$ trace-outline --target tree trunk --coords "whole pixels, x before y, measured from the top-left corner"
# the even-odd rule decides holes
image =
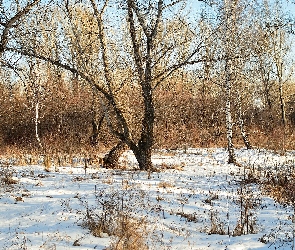
[[[285,104],[283,93],[283,86],[281,78],[279,80],[279,92],[280,102],[281,114],[283,126],[287,125],[286,124],[286,119]]]
[[[225,107],[226,123],[227,137],[228,147],[227,145],[229,155],[228,162],[229,164],[236,163],[234,148],[233,141],[233,124],[231,110],[231,102],[232,72],[233,68],[232,61],[232,46],[235,46],[232,44],[233,38],[232,33],[236,23],[232,23],[233,19],[233,15],[232,11],[233,3],[230,1],[224,1],[225,7],[225,33],[226,31],[225,38],[225,86],[226,102]]]
[[[239,119],[240,127],[241,134],[245,145],[247,149],[252,149],[252,146],[249,139],[247,134],[245,130],[244,129],[244,123],[243,119]]]
[[[43,148],[39,135],[38,127],[39,119],[39,102],[37,101],[35,105],[35,136],[37,141],[40,148],[40,149],[44,149]]]
[[[154,140],[154,130],[153,132],[155,116],[153,100],[152,77],[152,53],[159,23],[162,15],[163,7],[163,0],[159,0],[156,20],[153,27],[148,27],[146,23],[141,18],[141,14],[134,1],[130,0],[127,0],[129,29],[133,47],[133,53],[138,74],[142,91],[142,95],[144,103],[144,117],[142,121],[141,137],[137,145],[129,145],[134,154],[138,162],[140,170],[146,170],[151,171],[152,169],[151,153]],[[142,53],[140,49],[140,42],[138,41],[133,12],[137,15],[140,24],[144,32],[146,40],[146,50],[145,57]],[[142,64],[145,61],[145,66]]]
[[[97,123],[96,119],[96,115],[94,113],[92,120],[92,134],[90,138],[90,143],[93,147],[96,146],[97,146],[98,142],[98,138],[99,132],[103,122],[105,116],[104,112],[103,114],[98,123]]]
[[[226,77],[226,81],[225,85],[226,95],[226,105],[225,109],[226,117],[226,123],[227,137],[228,147],[227,145],[229,155],[228,162],[229,164],[234,163],[236,163],[235,155],[234,151],[233,138],[233,125],[231,113],[231,82],[229,68],[229,63],[227,58],[226,61],[225,69]]]
[[[241,135],[243,139],[245,145],[247,149],[252,149],[252,146],[250,142],[247,134],[245,130],[243,117],[242,108],[241,96],[239,91],[237,91],[238,93],[238,113],[240,129]]]
[[[119,159],[123,152],[126,150],[127,146],[124,142],[120,141],[116,146],[112,148],[108,154],[107,153],[103,159],[103,167],[108,168],[115,169],[113,168],[118,168],[119,165],[118,164]]]
[[[133,152],[136,158],[139,165],[139,169],[145,171],[152,171],[153,169],[151,158],[152,152],[151,147],[147,147],[141,146],[140,148],[138,147],[131,149]]]

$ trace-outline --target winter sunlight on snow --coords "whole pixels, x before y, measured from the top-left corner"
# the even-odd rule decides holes
[[[123,170],[109,170],[102,168],[87,168],[86,175],[83,165],[60,167],[52,167],[49,173],[41,166],[12,167],[12,178],[17,183],[3,185],[0,200],[0,249],[106,249],[115,240],[114,235],[126,237],[126,231],[137,232],[137,238],[142,237],[150,249],[291,249],[294,240],[293,207],[280,205],[271,198],[266,196],[264,192],[254,180],[254,176],[262,181],[267,179],[267,173],[295,167],[294,152],[281,156],[270,151],[261,150],[236,150],[237,157],[244,167],[227,164],[227,152],[223,149],[187,149],[186,152],[160,150],[152,156],[153,163],[160,171],[151,173],[150,179],[147,178],[148,173],[134,169],[138,166],[134,157],[129,151],[120,158],[120,163],[129,169]],[[125,223],[126,228],[121,228],[120,223]]]

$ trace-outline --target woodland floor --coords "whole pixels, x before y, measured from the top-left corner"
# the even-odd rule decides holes
[[[136,170],[135,157],[127,151],[121,159],[121,163],[125,170],[110,170],[98,167],[84,170],[83,165],[58,167],[53,166],[48,173],[42,165],[20,166],[2,166],[2,179],[5,175],[11,179],[11,183],[2,181],[0,195],[0,249],[105,249],[116,244],[118,249],[123,249],[124,244],[134,245],[130,249],[183,249],[230,249],[235,250],[244,249],[292,249],[294,238],[293,207],[279,204],[265,194],[257,183],[249,180],[253,173],[263,179],[270,173],[293,171],[295,164],[295,152],[288,152],[282,156],[271,151],[238,149],[236,153],[240,167],[227,164],[227,152],[220,148],[204,149],[172,150],[154,151],[153,162],[161,171],[151,173],[148,179],[148,173]]]

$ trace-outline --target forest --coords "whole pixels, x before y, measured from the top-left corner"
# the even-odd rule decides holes
[[[0,0],[0,234],[0,248],[7,250],[47,249],[156,250],[180,249],[239,250],[295,249],[295,78],[294,65],[295,2],[291,0],[36,0]]]
[[[282,151],[294,148],[295,103],[294,82],[294,51],[292,43],[294,39],[294,16],[292,12],[295,4],[282,1],[227,1],[143,1],[16,1],[1,2],[1,84],[0,143],[1,151],[6,154],[39,154],[43,155],[109,153],[105,160],[106,167],[114,167],[118,158],[124,150],[129,149],[135,154],[141,170],[152,168],[150,160],[152,150],[165,148],[212,147],[227,147],[229,152],[229,162],[235,162],[234,148],[244,146],[248,148],[257,147]]]

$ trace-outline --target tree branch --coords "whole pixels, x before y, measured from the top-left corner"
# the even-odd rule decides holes
[[[18,12],[10,19],[5,23],[3,23],[1,24],[5,27],[1,36],[0,49],[0,54],[3,53],[8,42],[9,31],[12,27],[16,27],[14,25],[18,20],[29,12],[34,6],[38,4],[41,0],[36,0],[26,6],[25,8]]]
[[[156,33],[157,33],[158,25],[159,25],[163,10],[163,0],[159,0],[158,3],[158,9],[157,13],[156,22],[151,32],[150,36],[151,38],[155,37]]]
[[[166,9],[171,7],[181,2],[186,2],[183,0],[176,0],[171,3],[164,6],[163,9]]]
[[[142,59],[136,35],[136,32],[133,14],[133,9],[132,5],[135,3],[131,0],[128,0],[128,19],[130,31],[131,39],[132,39],[133,53],[138,74],[141,82],[143,82],[144,78],[144,72]]]

